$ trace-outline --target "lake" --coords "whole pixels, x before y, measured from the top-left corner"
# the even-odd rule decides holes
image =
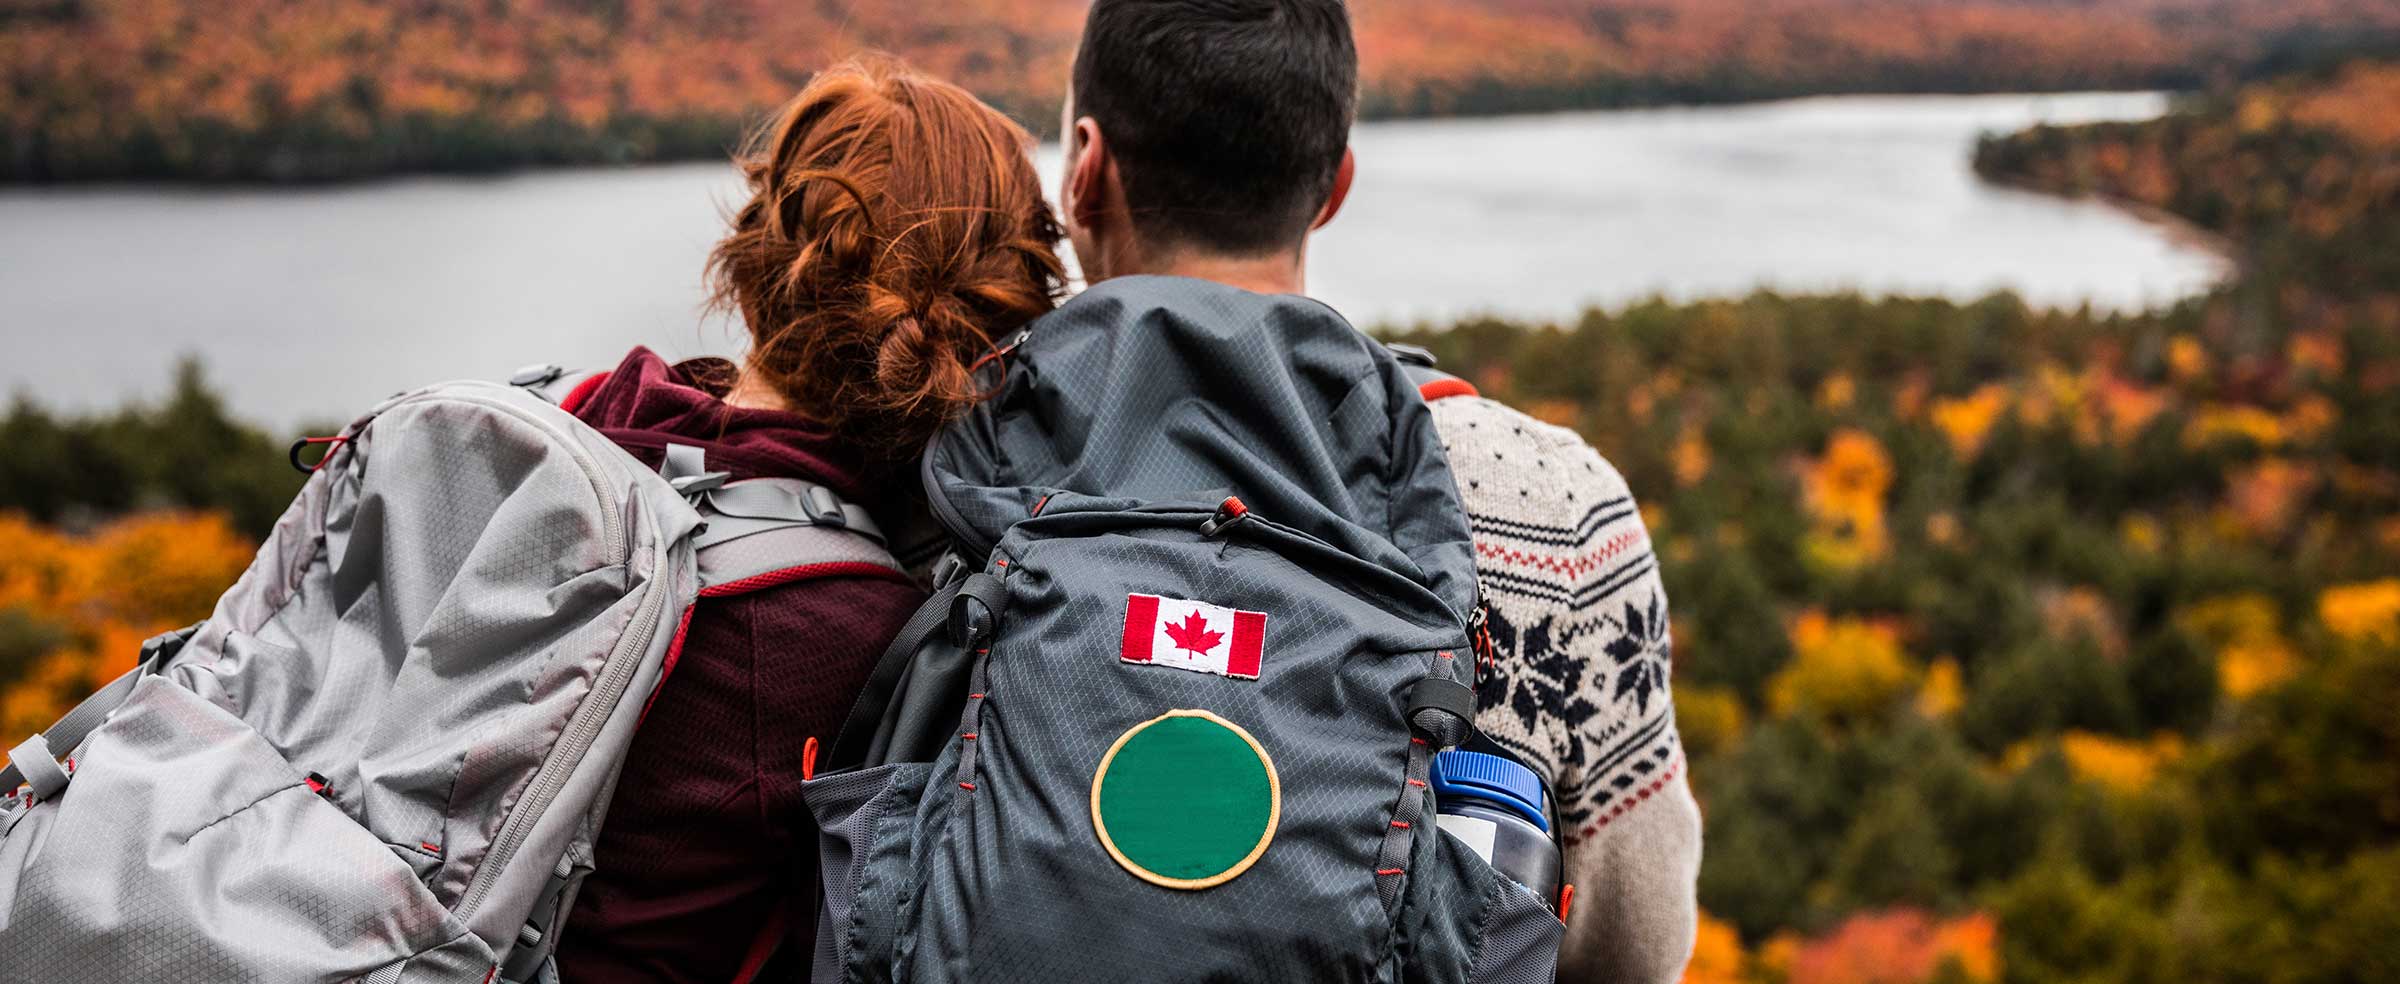
[[[2134,310],[2207,290],[2228,264],[2192,238],[2096,202],[2064,200],[1981,183],[1968,167],[1975,137],[2034,124],[2156,117],[2169,103],[2156,92],[2054,95],[1839,97],[1732,106],[1360,124],[1354,135],[1359,171],[1349,206],[1311,245],[1311,291],[1362,325],[1494,313],[1563,320],[1589,304],[1736,294],[1763,286],[1792,291],[1851,289],[1970,297],[2007,287],[2040,304]],[[198,354],[240,415],[275,425],[345,419],[383,394],[441,378],[502,375],[529,361],[606,366],[637,342],[674,356],[737,351],[735,326],[702,315],[701,262],[737,189],[727,165],[709,163],[468,178],[421,178],[302,190],[124,186],[0,190],[0,387],[70,409],[102,408],[158,391],[179,355]],[[1039,166],[1054,179],[1058,150],[1044,146]]]

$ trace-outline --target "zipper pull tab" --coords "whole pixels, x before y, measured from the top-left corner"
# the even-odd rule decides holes
[[[1249,517],[1249,510],[1239,498],[1229,496],[1220,503],[1213,517],[1201,526],[1201,532],[1206,536],[1216,536],[1232,524]]]

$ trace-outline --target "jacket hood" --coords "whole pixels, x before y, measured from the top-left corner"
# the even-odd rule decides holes
[[[739,372],[728,360],[705,358],[670,364],[647,347],[636,347],[612,370],[566,400],[569,411],[654,466],[668,443],[701,446],[711,467],[730,471],[734,478],[797,477],[827,485],[844,498],[867,503],[882,492],[862,454],[807,417],[790,411],[739,407],[723,402],[725,391]]]
[[[1104,280],[1032,324],[1005,364],[997,393],[939,436],[925,454],[925,482],[937,515],[973,550],[986,551],[1052,491],[1210,506],[1237,495],[1256,515],[1317,537],[1345,552],[1423,582],[1462,616],[1475,602],[1473,558],[1466,521],[1429,411],[1390,354],[1327,306],[1302,296],[1259,294],[1191,278],[1144,276]]]

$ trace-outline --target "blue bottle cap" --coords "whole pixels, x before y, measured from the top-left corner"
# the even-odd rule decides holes
[[[1545,832],[1550,829],[1543,812],[1543,785],[1538,775],[1520,763],[1501,756],[1461,750],[1439,752],[1433,757],[1429,780],[1437,798],[1455,796],[1482,799],[1520,814]]]

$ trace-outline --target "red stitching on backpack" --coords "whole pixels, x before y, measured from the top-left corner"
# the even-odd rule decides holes
[[[1379,876],[1385,876],[1403,874],[1406,870],[1402,868],[1389,868],[1385,869],[1378,869],[1375,873]]]
[[[1391,822],[1391,827],[1402,829],[1410,829],[1413,825],[1406,821],[1401,821],[1395,820]]]
[[[878,578],[905,584],[910,583],[905,574],[877,564],[861,562],[829,562],[782,569],[740,579],[732,582],[704,587],[699,592],[700,597],[723,597],[750,593],[795,581],[838,576],[854,576]]]
[[[965,782],[963,781],[958,783],[959,787],[966,790],[971,791],[977,789],[976,785],[970,782]]]
[[[680,656],[697,602],[684,609],[663,660],[659,679],[646,699],[637,720],[637,728],[644,721],[672,672]]]
[[[966,740],[974,740],[978,737],[978,733],[974,732],[967,732],[962,735],[962,738]]]
[[[1412,744],[1421,746],[1428,745],[1427,741],[1421,738],[1412,736],[1410,740]]]
[[[1427,786],[1427,783],[1423,780],[1411,778],[1406,781],[1410,785],[1422,788]]]
[[[985,693],[978,692],[976,693],[971,693],[968,695],[970,699],[981,699],[985,697]]]

